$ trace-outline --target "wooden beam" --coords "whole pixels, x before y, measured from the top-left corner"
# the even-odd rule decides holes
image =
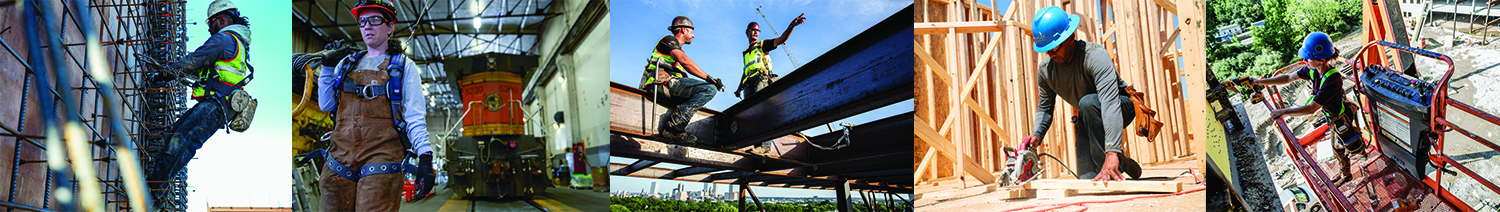
[[[1174,14],[1178,14],[1175,3],[1166,1],[1167,0],[1153,0],[1156,4],[1169,12],[1173,13]]]
[[[927,193],[923,193],[919,199],[924,200],[924,202],[931,201],[942,201],[952,199],[964,198],[987,193],[992,192],[997,190],[997,186],[989,185],[985,185],[981,186],[978,186],[966,188],[935,191]]]
[[[1037,196],[1044,199],[1055,199],[1072,197],[1078,195],[1077,190],[1069,189],[1045,189],[1041,190]]]
[[[935,131],[930,128],[931,125],[917,118],[914,128],[917,135],[922,138],[921,140],[955,161],[962,164],[965,172],[973,176],[984,184],[995,183],[995,177],[981,167],[974,163],[975,160],[970,157],[958,158],[954,156],[959,155],[954,145]]]
[[[1005,190],[998,192],[999,196],[999,199],[1004,200],[1014,199],[1031,198],[1037,196],[1037,189],[1013,189],[1009,190]]]
[[[949,32],[949,29],[953,29],[955,33],[973,33],[996,32],[1001,31],[1007,22],[1003,21],[998,23],[993,21],[971,21],[969,22],[941,22],[919,23],[914,23],[914,34],[918,35],[931,34],[945,34]]]
[[[1099,190],[1110,191],[1153,192],[1182,192],[1182,182],[1174,181],[1125,181],[1095,182],[1090,180],[1078,179],[1043,179],[1030,181],[1024,185],[1025,188],[1046,190],[1047,189]]]
[[[1176,42],[1178,36],[1181,31],[1181,27],[1177,28],[1174,28],[1172,34],[1165,39],[1167,39],[1159,50],[1158,54],[1164,54],[1170,49],[1174,50],[1178,48],[1171,48]],[[1175,64],[1172,65],[1175,66]]]
[[[916,181],[919,185],[927,177],[926,170],[930,167],[929,164],[937,163],[933,156],[936,154],[936,150],[932,147],[928,147],[922,158],[918,161],[919,165],[914,173],[916,176]]]

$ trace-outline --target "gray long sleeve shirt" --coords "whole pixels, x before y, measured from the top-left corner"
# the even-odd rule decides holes
[[[1128,86],[1120,78],[1108,53],[1101,45],[1077,40],[1077,55],[1067,63],[1059,63],[1052,61],[1050,57],[1043,57],[1038,70],[1038,87],[1040,100],[1035,117],[1035,127],[1032,135],[1040,138],[1044,137],[1052,122],[1055,101],[1054,97],[1060,97],[1070,105],[1079,108],[1079,100],[1084,96],[1090,94],[1098,94],[1105,133],[1105,152],[1121,152],[1123,124],[1120,95],[1123,87]]]

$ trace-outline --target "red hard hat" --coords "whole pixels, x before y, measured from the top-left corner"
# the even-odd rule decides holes
[[[394,3],[384,0],[361,0],[357,5],[359,5],[350,10],[350,13],[355,16],[359,16],[359,11],[370,9],[374,9],[380,12],[387,17],[391,22],[396,20],[394,9],[395,9]]]

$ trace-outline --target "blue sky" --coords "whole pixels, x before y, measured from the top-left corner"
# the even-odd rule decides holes
[[[290,31],[291,15],[290,10],[278,9],[288,7],[290,3],[285,1],[252,1],[240,0],[234,2],[244,16],[248,17],[251,29],[250,62],[255,69],[255,78],[245,89],[259,100],[258,111],[251,128],[244,133],[234,132],[226,135],[223,129],[207,141],[188,165],[189,211],[206,211],[206,206],[215,207],[224,206],[291,207],[291,122],[288,110],[293,107],[290,96],[291,91],[290,58]],[[204,23],[209,0],[195,0],[186,2],[187,30],[189,36],[188,49],[195,49],[209,38],[208,26]]]
[[[749,41],[743,31],[750,21],[760,22],[762,31],[761,39],[769,39],[784,31],[791,20],[802,13],[807,19],[805,23],[797,27],[785,45],[770,53],[774,72],[784,76],[797,69],[785,52],[789,51],[804,65],[829,50],[909,5],[912,1],[892,0],[870,1],[840,0],[830,1],[798,0],[761,2],[747,1],[612,1],[611,22],[618,24],[611,31],[611,81],[632,85],[638,84],[644,64],[656,42],[671,33],[665,29],[676,15],[688,16],[694,22],[696,38],[692,44],[684,45],[683,50],[710,75],[724,80],[726,88],[707,104],[707,108],[723,110],[740,101],[732,93],[738,84],[743,65],[741,51],[748,47]],[[636,192],[649,188],[650,182],[658,182],[660,188],[674,187],[680,182],[690,191],[702,190],[702,183],[628,177],[612,178],[612,189]],[[839,121],[860,124],[914,110],[913,102],[908,100]],[[754,187],[758,196],[832,197],[835,193],[830,190],[818,190]],[[810,136],[829,132],[823,126],[803,131]],[[634,159],[611,157],[611,163],[632,163]],[[656,165],[665,168],[682,168],[687,166],[672,164]],[[755,10],[760,6],[770,24]],[[720,185],[720,191],[727,191],[727,185]]]

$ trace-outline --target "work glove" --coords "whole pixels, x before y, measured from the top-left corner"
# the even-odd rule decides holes
[[[335,44],[328,44],[332,47],[336,49],[335,50],[324,54],[324,57],[322,61],[322,65],[328,67],[336,67],[340,61],[341,61],[347,56],[357,51],[357,49],[351,47],[345,46],[339,46]]]
[[[710,76],[706,80],[710,83],[714,85],[720,92],[724,91],[724,86],[721,80]]]
[[[429,151],[423,153],[418,156],[418,169],[415,173],[419,185],[419,190],[416,196],[419,197],[426,197],[435,183],[435,177],[433,171],[432,153]]]
[[[735,97],[739,98],[741,97],[740,94],[743,89],[738,89],[732,93],[736,96]]]

